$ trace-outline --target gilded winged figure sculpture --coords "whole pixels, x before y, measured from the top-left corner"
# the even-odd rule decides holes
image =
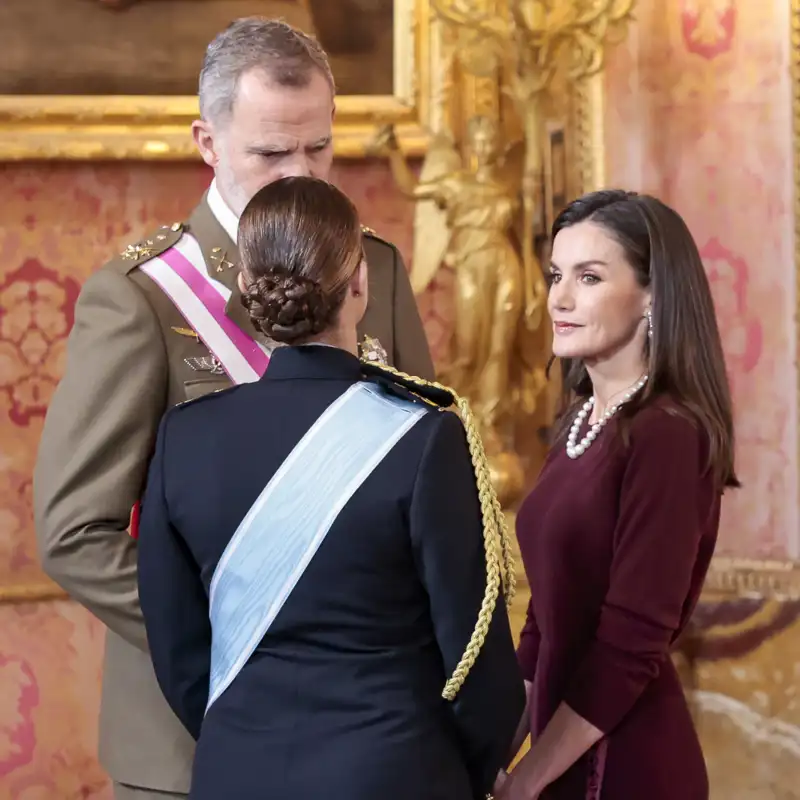
[[[445,133],[434,137],[418,180],[408,167],[391,126],[381,128],[372,143],[371,151],[388,156],[396,182],[404,193],[417,201],[411,282],[416,294],[424,291],[442,264],[455,271],[455,316],[450,358],[440,378],[470,399],[491,458],[510,448],[505,432],[520,410],[531,414],[545,379],[538,352],[542,345],[534,342],[541,316],[541,295],[527,291],[527,286],[540,283],[521,259],[520,196],[524,148],[521,142],[502,149],[497,124],[489,117],[475,116],[466,125],[468,159],[463,159]]]

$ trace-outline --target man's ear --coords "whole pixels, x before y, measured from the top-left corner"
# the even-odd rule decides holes
[[[191,130],[193,139],[205,163],[215,169],[219,163],[219,158],[218,149],[219,143],[214,131],[213,126],[208,122],[202,119],[192,121]]]

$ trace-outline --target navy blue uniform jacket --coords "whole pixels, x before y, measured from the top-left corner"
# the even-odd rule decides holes
[[[346,504],[254,654],[204,718],[208,694],[211,632],[207,592],[215,567],[239,523],[290,452],[326,408],[363,375],[359,360],[342,350],[319,346],[276,349],[264,378],[171,409],[162,421],[143,502],[139,533],[140,598],[157,679],[171,708],[198,742],[190,796],[195,800],[466,800],[483,797],[506,759],[524,707],[524,692],[502,596],[479,658],[453,704],[441,699],[442,689],[469,641],[486,586],[481,510],[463,425],[457,415],[434,407],[400,440]]]

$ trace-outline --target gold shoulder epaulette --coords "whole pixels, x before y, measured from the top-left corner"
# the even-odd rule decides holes
[[[171,225],[165,225],[138,242],[129,244],[117,255],[116,260],[124,271],[128,272],[149,260],[161,254],[177,243],[184,233],[184,223],[177,222]]]

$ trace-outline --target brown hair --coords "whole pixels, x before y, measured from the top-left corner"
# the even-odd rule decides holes
[[[719,486],[740,486],[734,467],[734,431],[732,405],[722,346],[709,284],[697,246],[683,219],[670,207],[653,197],[620,190],[606,190],[587,194],[571,202],[557,217],[552,227],[552,240],[561,230],[584,221],[590,221],[603,227],[620,245],[641,286],[651,291],[652,336],[647,343],[648,381],[643,390],[618,410],[621,420],[629,419],[644,405],[657,396],[667,396],[699,423],[708,436],[709,465]],[[587,368],[580,359],[562,359],[563,395],[557,437],[564,436],[575,410],[593,391]]]
[[[326,53],[316,39],[278,19],[253,16],[235,20],[208,45],[199,77],[199,102],[202,119],[225,121],[232,112],[239,80],[243,74],[253,69],[261,69],[280,86],[304,89],[309,83],[314,70],[320,71],[335,94],[335,83]]]
[[[320,179],[307,177],[286,177],[270,183],[257,192],[244,210],[239,224],[238,241],[245,277],[249,285],[241,298],[255,327],[274,341],[289,344],[300,344],[330,327],[335,321],[345,296],[347,287],[363,257],[362,233],[357,212],[351,201],[333,185]]]

